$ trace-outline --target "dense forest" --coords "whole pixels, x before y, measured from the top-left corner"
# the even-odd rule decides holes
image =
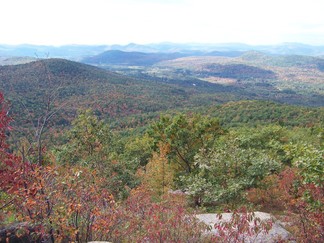
[[[2,66],[0,70],[1,93],[0,98],[0,242],[11,242],[18,239],[27,242],[85,242],[97,240],[116,242],[244,242],[247,236],[269,232],[273,222],[263,222],[251,216],[256,211],[268,212],[280,220],[290,235],[289,239],[273,239],[274,242],[321,242],[324,237],[323,205],[324,201],[324,139],[322,91],[317,92],[318,97],[310,98],[316,88],[320,86],[321,70],[309,63],[311,70],[317,69],[314,85],[303,93],[290,83],[285,83],[292,92],[283,91],[272,87],[285,86],[275,80],[285,71],[269,64],[266,68],[252,64],[232,63],[233,60],[220,63],[208,62],[199,63],[202,59],[185,57],[136,71],[133,67],[121,68],[118,73],[87,65],[62,59],[39,60],[25,64]],[[231,223],[222,223],[214,226],[218,233],[213,233],[212,229],[198,220],[194,215],[209,212],[233,212]],[[218,78],[235,80],[234,86],[218,82],[206,82],[213,75]],[[166,67],[172,70],[168,76],[159,76]],[[153,74],[151,69],[160,68],[158,73]],[[301,71],[296,66],[290,72]]]

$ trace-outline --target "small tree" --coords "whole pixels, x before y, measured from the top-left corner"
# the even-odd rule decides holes
[[[198,153],[200,149],[210,147],[220,135],[224,133],[224,131],[221,127],[217,119],[206,116],[194,115],[188,115],[180,114],[173,117],[169,116],[161,116],[159,121],[151,125],[149,130],[149,134],[154,140],[154,146],[155,150],[158,150],[158,146],[160,142],[170,145],[170,151],[168,155],[170,162],[176,164],[180,172],[185,173],[191,173],[198,167],[194,162],[194,156]]]
[[[118,154],[114,145],[115,135],[111,130],[109,125],[100,120],[90,110],[81,111],[78,117],[73,121],[71,130],[67,131],[67,143],[56,148],[54,152],[58,163],[62,164],[83,166],[98,171],[99,176],[108,178],[106,186],[115,197],[120,199],[126,197],[130,189],[128,188],[132,188],[138,183],[135,175],[136,167],[137,166],[119,159]]]
[[[167,144],[159,144],[159,152],[154,152],[152,158],[146,166],[146,171],[144,177],[144,183],[147,183],[150,188],[156,193],[160,196],[168,192],[169,189],[171,189],[173,184],[174,170],[168,160],[167,155],[171,147]]]

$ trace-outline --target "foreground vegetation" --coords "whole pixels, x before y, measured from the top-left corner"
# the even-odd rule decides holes
[[[215,235],[208,238],[203,233],[207,228],[196,220],[193,212],[217,212],[237,210],[241,208],[248,208],[252,211],[261,210],[284,216],[281,220],[288,221],[287,228],[297,242],[321,242],[324,236],[324,224],[323,209],[324,197],[323,176],[324,170],[323,151],[324,139],[322,121],[292,123],[282,120],[256,118],[252,111],[246,119],[255,121],[254,125],[247,127],[241,119],[244,115],[232,110],[238,117],[232,125],[226,125],[226,118],[221,122],[212,114],[224,117],[217,109],[207,115],[197,112],[160,115],[158,119],[148,120],[149,124],[138,130],[113,129],[110,124],[101,119],[90,110],[81,111],[68,131],[55,138],[59,141],[55,145],[42,137],[42,143],[27,143],[21,142],[19,146],[8,143],[12,129],[9,125],[11,120],[7,115],[8,106],[1,94],[0,129],[0,154],[1,158],[0,171],[1,175],[0,216],[1,226],[7,229],[14,229],[11,233],[34,241],[38,240],[86,242],[92,240],[106,240],[114,242],[164,242],[235,241],[239,242],[243,240],[239,237],[229,239],[228,235]],[[258,114],[271,114],[266,110],[270,107],[264,102],[264,106],[260,105]],[[302,114],[308,115],[295,117],[308,120],[309,110],[300,108]],[[242,104],[252,110],[254,102]],[[238,234],[247,234],[246,230],[239,228]],[[1,240],[5,241],[10,235],[6,233]],[[223,109],[233,109],[230,104]],[[236,220],[236,225],[242,223]]]

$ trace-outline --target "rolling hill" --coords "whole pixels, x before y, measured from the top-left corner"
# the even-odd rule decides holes
[[[161,61],[174,59],[182,57],[187,56],[187,55],[180,53],[155,53],[133,52],[127,52],[116,50],[111,50],[102,53],[98,55],[86,58],[82,60],[85,63],[100,65],[116,65],[139,66],[145,66],[152,65]]]
[[[244,54],[244,52],[236,51],[217,51],[207,52],[196,50],[186,50],[179,52],[139,52],[127,51],[113,50],[109,50],[94,56],[87,57],[81,60],[84,63],[90,64],[98,66],[107,67],[112,65],[127,66],[149,66],[163,61],[172,60],[183,57],[196,56],[215,56],[236,57]]]
[[[59,124],[68,124],[78,109],[90,108],[103,117],[108,118],[126,116],[132,114],[138,114],[150,112],[156,112],[174,108],[191,107],[216,103],[223,103],[231,100],[248,99],[250,95],[243,91],[201,81],[194,85],[190,80],[183,83],[169,83],[151,79],[140,79],[126,76],[88,65],[63,59],[46,59],[19,65],[0,66],[0,87],[11,104],[11,111],[15,117],[19,117],[20,122],[26,122],[31,116],[35,124],[38,118],[48,107],[52,110],[59,109],[61,115]]]
[[[136,77],[132,77],[109,71],[96,67],[63,59],[44,59],[24,64],[16,65],[0,66],[0,88],[9,104],[13,128],[10,134],[11,145],[16,148],[22,148],[27,138],[28,144],[34,143],[40,131],[47,144],[64,144],[63,135],[77,115],[78,110],[91,109],[98,118],[103,119],[114,129],[126,134],[132,134],[143,130],[148,123],[154,120],[162,113],[174,114],[180,111],[185,112],[195,112],[218,117],[224,127],[247,125],[268,124],[276,123],[287,125],[310,126],[320,124],[323,117],[323,108],[305,108],[279,104],[268,101],[278,101],[282,103],[313,104],[312,102],[323,102],[321,98],[307,100],[308,97],[299,94],[279,91],[272,86],[261,86],[256,89],[247,89],[243,86],[236,86],[207,82],[197,78],[193,78],[186,74],[181,78],[162,78],[149,75]]]
[[[269,99],[287,103],[294,104],[317,106],[324,106],[324,71],[323,69],[324,63],[323,59],[315,57],[294,55],[282,56],[271,56],[256,52],[250,52],[244,54],[239,57],[185,57],[161,62],[154,65],[153,69],[161,75],[172,77],[178,76],[182,73],[186,73],[186,78],[190,77],[214,83],[223,84],[233,87],[239,87],[249,92],[255,93],[260,95],[268,90]],[[289,97],[284,97],[284,93],[293,95]],[[277,97],[271,97],[275,92]]]
[[[167,110],[188,110],[200,109],[226,103],[230,101],[251,100],[268,100],[301,105],[316,105],[323,106],[323,100],[321,95],[315,96],[309,96],[276,88],[273,82],[279,73],[258,67],[240,64],[232,64],[224,62],[216,64],[207,60],[227,60],[227,58],[213,57],[198,59],[202,57],[189,57],[161,63],[156,74],[145,75],[141,73],[132,77],[109,71],[89,65],[63,59],[45,59],[18,65],[0,66],[0,88],[9,102],[11,107],[10,111],[16,123],[20,126],[36,126],[45,114],[55,114],[51,120],[52,124],[65,127],[75,118],[77,110],[90,108],[100,117],[115,123],[119,120],[127,117],[156,115]],[[212,82],[204,80],[212,73],[222,80],[236,80],[234,84]],[[242,76],[246,73],[253,74],[253,85],[246,85],[252,80]],[[201,71],[201,66],[205,66],[205,73]],[[160,76],[162,71],[166,72],[165,76]],[[174,66],[182,64],[180,69]],[[236,79],[241,79],[238,83]],[[233,75],[229,77],[225,75]]]

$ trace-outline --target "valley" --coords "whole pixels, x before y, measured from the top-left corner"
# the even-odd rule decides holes
[[[231,242],[233,235],[239,240],[260,235],[268,235],[272,241],[318,242],[323,236],[323,211],[324,79],[324,48],[293,44],[277,46],[252,46],[240,44],[231,44],[214,46],[164,43],[147,45],[77,46],[51,47],[30,45],[17,47],[0,46],[0,177],[0,241],[4,242],[17,237],[31,242],[37,240],[86,242],[90,240],[107,240],[113,242]],[[284,240],[267,233],[277,221],[262,221],[253,215],[257,210],[269,213],[282,221],[286,232]],[[223,217],[220,212],[231,212],[230,224],[219,223],[210,227],[196,220],[194,214],[219,213],[217,217]],[[29,53],[36,50],[51,51],[56,57],[36,57]]]

